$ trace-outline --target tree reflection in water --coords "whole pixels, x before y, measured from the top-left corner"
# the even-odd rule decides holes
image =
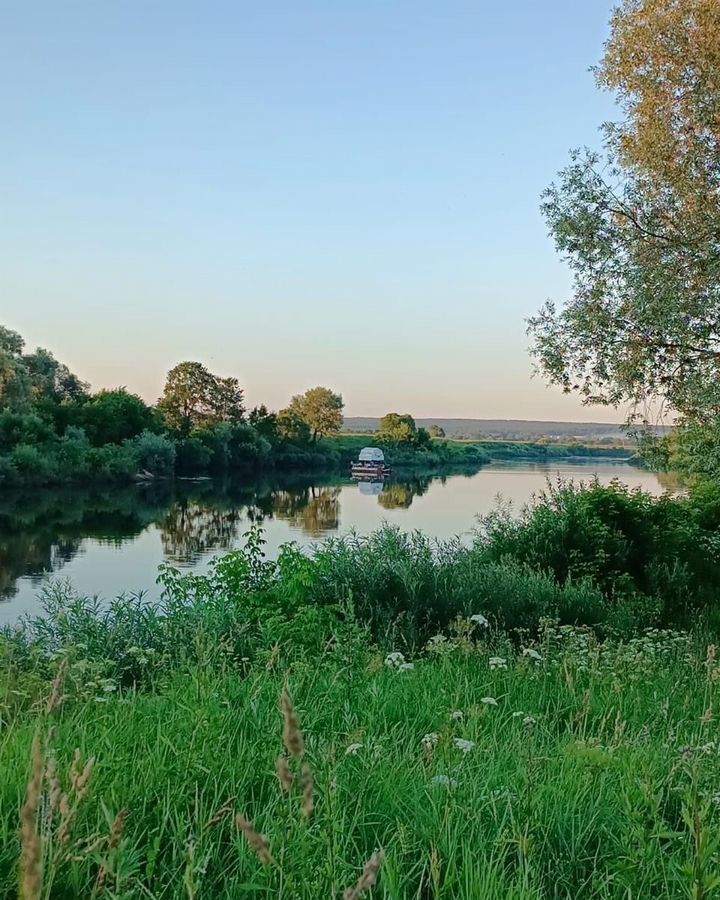
[[[337,530],[339,526],[339,505],[340,487],[313,487],[300,491],[276,491],[273,500],[273,513],[277,518],[285,520],[292,525],[300,528],[311,537],[319,537],[330,531]]]
[[[29,577],[37,587],[45,576],[60,570],[86,549],[88,539],[119,547],[152,528],[157,528],[164,556],[174,564],[191,565],[210,552],[224,552],[239,544],[251,524],[277,518],[315,539],[340,528],[340,498],[342,487],[351,484],[346,478],[316,476],[262,480],[241,484],[230,481],[169,482],[85,490],[78,487],[7,491],[0,494],[0,601],[16,594],[18,578]],[[377,502],[385,509],[408,509],[414,497],[425,493],[433,478],[416,476],[408,481],[381,484],[366,501]]]

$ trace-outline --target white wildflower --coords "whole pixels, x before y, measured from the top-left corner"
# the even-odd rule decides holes
[[[480,702],[487,705],[496,706],[498,705],[497,700],[493,697],[487,696],[480,699]]]
[[[450,788],[456,787],[458,783],[456,779],[444,774],[434,775],[430,782],[434,785],[442,786]]]
[[[414,669],[414,663],[410,662],[404,662],[398,666],[398,671],[406,671]]]
[[[464,713],[460,710],[456,710],[451,713],[451,719],[453,720],[460,721],[464,719]]]
[[[491,670],[500,669],[507,669],[507,659],[500,657],[491,657],[489,660],[489,666]]]
[[[541,662],[543,658],[540,653],[536,650],[532,648],[524,648],[522,652],[523,656],[530,658],[536,661]]]
[[[522,711],[516,711],[512,713],[512,718],[520,718],[525,716],[526,714]]]
[[[397,668],[402,665],[405,661],[405,657],[400,651],[395,651],[388,654],[385,659],[384,664],[391,668]]]
[[[466,754],[472,751],[475,746],[475,742],[468,740],[460,738],[454,738],[454,744],[456,748]]]
[[[469,618],[471,622],[481,627],[488,627],[490,623],[488,619],[482,614],[478,613],[470,616]]]
[[[428,733],[423,736],[422,741],[421,741],[426,750],[432,750],[437,744],[439,740],[439,735],[436,733]]]
[[[356,755],[358,751],[364,747],[364,743],[352,743],[346,748],[345,755]]]
[[[523,719],[523,727],[530,728],[536,724],[536,718],[531,715],[526,715]]]

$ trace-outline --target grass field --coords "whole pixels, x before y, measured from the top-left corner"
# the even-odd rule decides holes
[[[37,818],[44,872],[40,897],[338,897],[358,880],[363,865],[380,848],[385,856],[374,895],[387,898],[715,897],[718,868],[718,666],[705,643],[680,633],[656,632],[630,642],[600,644],[586,631],[548,626],[539,641],[522,651],[468,621],[446,639],[436,639],[406,664],[370,650],[337,647],[319,658],[284,663],[280,651],[251,666],[239,660],[225,671],[200,667],[160,679],[149,692],[119,691],[114,684],[94,681],[86,666],[72,664],[57,692],[56,709],[46,713],[51,685],[33,684],[4,701],[0,762],[0,897],[15,897],[20,849],[18,825],[31,769],[33,735],[42,737],[41,784]],[[287,684],[305,737],[302,761],[283,749],[279,696]],[[307,817],[308,783],[284,793],[275,774],[276,759],[285,754],[298,782],[304,764],[312,770],[313,813]],[[267,839],[272,862],[264,866],[236,824],[238,811]],[[78,747],[74,782],[90,757],[95,760],[86,785],[73,793],[71,772]]]

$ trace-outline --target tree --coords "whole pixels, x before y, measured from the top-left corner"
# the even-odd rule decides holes
[[[425,450],[431,449],[432,443],[432,439],[428,430],[423,427],[419,427],[417,430],[414,443],[417,448]]]
[[[339,432],[342,427],[343,421],[342,411],[344,406],[342,396],[324,387],[316,387],[308,390],[302,395],[295,395],[286,410],[306,423],[311,432],[313,442],[319,437],[325,437]]]
[[[276,441],[278,434],[278,417],[276,413],[268,411],[266,406],[263,404],[253,408],[249,414],[248,419],[249,424],[264,438],[272,444]]]
[[[550,301],[529,323],[541,372],[567,392],[577,392],[586,403],[618,405],[629,401],[637,417],[657,402],[671,406],[687,422],[708,422],[720,413],[720,78],[720,5],[714,0],[624,0],[614,15],[604,58],[598,72],[599,84],[616,91],[626,118],[620,124],[606,126],[605,154],[577,152],[544,197],[543,210],[558,249],[569,262],[574,278],[573,297],[559,310]]]
[[[169,428],[186,436],[194,428],[212,427],[222,422],[241,423],[244,419],[243,392],[235,378],[222,378],[213,374],[199,362],[188,361],[176,365],[168,374],[163,394],[157,405]]]
[[[53,403],[71,402],[85,399],[88,395],[89,385],[76,376],[65,364],[59,362],[50,351],[38,347],[33,354],[29,354],[21,357],[31,378],[33,395],[36,401],[46,401]]]
[[[388,443],[400,445],[409,445],[415,442],[417,435],[417,427],[414,418],[408,414],[388,413],[380,419],[379,431],[378,435],[381,441]]]
[[[147,431],[157,430],[156,416],[153,410],[138,396],[121,387],[114,390],[104,390],[99,392],[80,408],[80,422],[93,446],[102,446],[106,444],[118,444],[127,439],[131,439]]]
[[[291,442],[304,444],[310,442],[312,433],[310,427],[304,419],[296,412],[289,408],[280,411],[277,415],[277,434],[280,439]]]
[[[25,342],[19,333],[0,325],[0,352],[4,352],[12,356],[20,356],[24,348]]]
[[[30,406],[32,399],[32,383],[27,368],[20,357],[15,355],[8,351],[0,348],[0,410],[22,411]]]
[[[436,424],[430,425],[429,433],[432,438],[437,439],[441,439],[446,437],[446,433],[444,429],[440,426]]]

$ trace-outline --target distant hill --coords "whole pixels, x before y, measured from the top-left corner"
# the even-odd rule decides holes
[[[628,439],[621,424],[556,422],[546,421],[443,418],[416,418],[417,425],[428,428],[434,425],[441,427],[449,438],[469,439],[536,440],[568,441],[573,440],[614,443]],[[370,433],[377,431],[379,427],[379,417],[345,417],[343,430],[347,432]],[[668,429],[660,426],[656,431],[664,434]]]

